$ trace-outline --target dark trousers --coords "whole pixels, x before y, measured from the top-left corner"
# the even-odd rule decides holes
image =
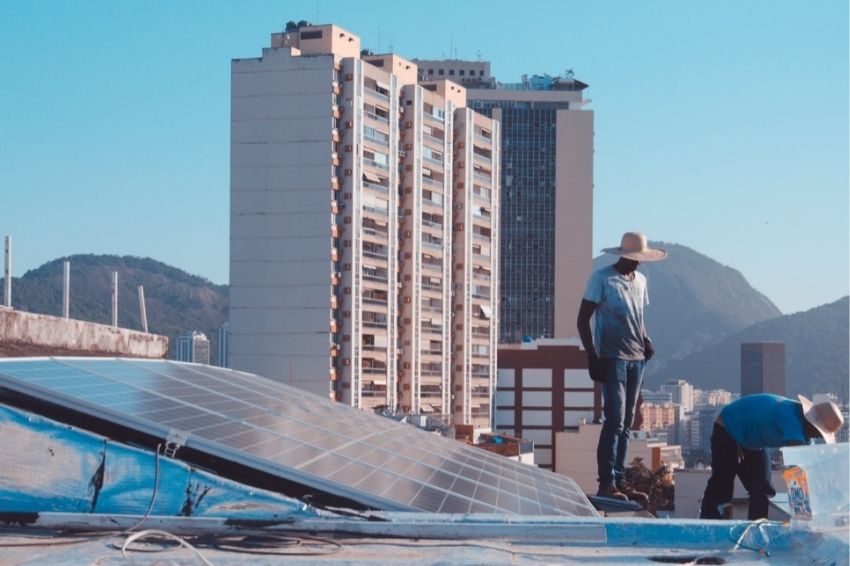
[[[700,517],[706,519],[722,519],[719,506],[732,502],[735,476],[739,477],[749,496],[748,520],[755,520],[767,517],[770,497],[776,494],[770,483],[770,461],[764,450],[748,450],[739,446],[722,425],[714,424],[711,440],[711,459],[712,473],[703,496]]]

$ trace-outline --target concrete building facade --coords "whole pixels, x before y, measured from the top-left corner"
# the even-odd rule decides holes
[[[466,89],[447,80],[418,85],[416,64],[393,54],[375,55],[361,49],[359,37],[336,26],[306,24],[273,35],[261,58],[232,61],[230,367],[254,372],[360,408],[431,414],[453,423],[489,428],[496,363],[496,347],[474,349],[479,341],[464,339],[463,333],[477,331],[492,342],[498,330],[498,316],[476,317],[478,311],[494,312],[498,295],[497,253],[475,254],[475,243],[491,250],[498,235],[498,167],[476,170],[479,152],[491,154],[499,139],[499,124],[466,108]]]
[[[443,79],[455,80],[466,87],[469,106],[501,123],[500,276],[500,343],[519,343],[525,338],[568,338],[577,336],[575,322],[582,293],[591,270],[592,248],[593,157],[594,113],[584,107],[589,101],[582,97],[586,84],[574,79],[570,71],[562,77],[540,76],[524,77],[521,83],[501,84],[490,75],[490,63],[485,61],[416,60],[422,84]]]
[[[495,428],[497,432],[507,434],[534,442],[534,457],[536,465],[552,470],[556,459],[556,435],[568,429],[576,429],[581,425],[592,421],[601,410],[601,394],[590,379],[586,366],[586,355],[577,340],[544,339],[518,345],[502,345],[499,350],[499,364],[496,400]]]

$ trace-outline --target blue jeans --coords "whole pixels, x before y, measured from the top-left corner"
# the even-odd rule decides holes
[[[645,364],[645,360],[602,359],[606,379],[602,384],[604,421],[597,449],[598,480],[601,485],[622,482],[625,478],[625,463],[629,439],[634,418],[638,396],[642,382]]]

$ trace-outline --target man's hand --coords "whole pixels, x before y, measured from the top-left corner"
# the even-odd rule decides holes
[[[595,382],[605,382],[605,374],[603,364],[596,354],[588,354],[588,368],[591,379]]]
[[[655,350],[652,344],[650,339],[648,337],[644,337],[645,360],[648,361],[654,356]]]

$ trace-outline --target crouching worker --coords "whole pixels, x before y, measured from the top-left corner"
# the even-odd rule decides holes
[[[837,405],[831,402],[813,403],[800,394],[797,401],[773,394],[755,394],[743,397],[729,404],[722,409],[714,424],[711,440],[711,462],[712,472],[703,497],[700,517],[706,519],[722,519],[721,508],[732,501],[735,476],[739,477],[749,496],[748,520],[767,518],[770,497],[776,494],[770,483],[770,460],[763,449],[806,444],[821,437],[826,443],[835,443],[835,432],[843,425],[843,417]]]

